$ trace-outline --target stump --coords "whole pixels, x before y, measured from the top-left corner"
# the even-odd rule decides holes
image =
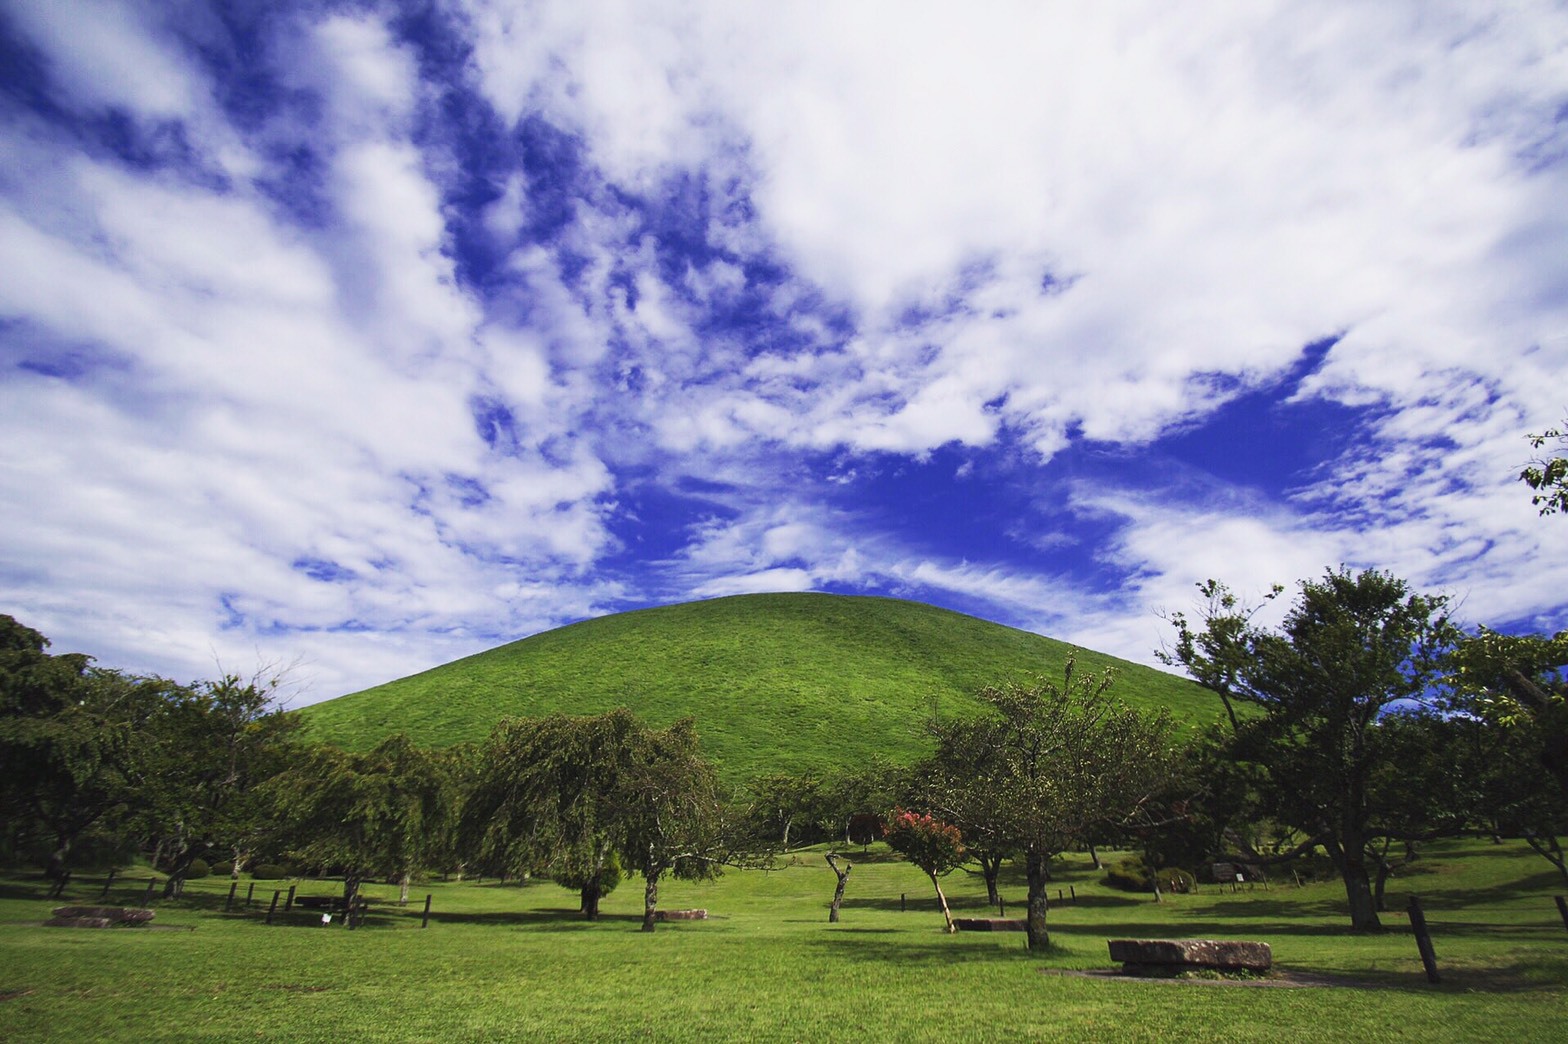
[[[1121,939],[1108,941],[1111,959],[1122,962],[1124,972],[1129,974],[1172,975],[1201,970],[1224,972],[1267,972],[1272,964],[1271,948],[1267,943],[1242,941]]]

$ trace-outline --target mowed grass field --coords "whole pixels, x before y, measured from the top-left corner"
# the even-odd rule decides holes
[[[999,1040],[1557,1041],[1568,1039],[1568,935],[1551,899],[1558,887],[1546,863],[1521,844],[1440,843],[1390,887],[1390,910],[1402,910],[1411,891],[1423,899],[1444,979],[1427,984],[1404,916],[1389,913],[1387,934],[1359,937],[1344,930],[1341,886],[1331,882],[1169,896],[1162,902],[1106,889],[1082,854],[1063,859],[1055,883],[1079,901],[1052,904],[1053,951],[1045,958],[1026,956],[1018,933],[944,935],[927,879],[877,846],[847,853],[854,863],[840,925],[825,922],[834,879],[819,849],[796,851],[775,871],[731,872],[713,883],[665,885],[662,907],[706,907],[711,919],[638,932],[642,882],[632,878],[610,897],[596,925],[575,919],[575,895],[549,883],[431,882],[403,912],[384,901],[360,930],[320,926],[319,914],[295,912],[269,928],[263,921],[274,883],[259,881],[253,909],[224,914],[227,879],[195,881],[182,901],[158,905],[154,928],[94,930],[41,927],[51,905],[35,877],[0,881],[0,1039],[11,1041],[280,1040],[440,1041],[523,1040]],[[1301,988],[1087,978],[1069,972],[1109,966],[1105,940],[1118,937],[1257,938],[1271,943],[1279,967],[1335,978],[1340,985]],[[959,871],[945,881],[958,914],[987,914],[979,882]],[[116,903],[139,900],[144,876],[110,890]],[[102,881],[84,877],[66,897],[96,901]],[[301,894],[330,894],[336,883],[304,881]],[[1008,879],[1003,899],[1022,903],[1022,883]],[[431,925],[419,928],[425,893],[434,895]],[[370,887],[373,898],[395,900],[395,888]]]
[[[774,771],[838,771],[879,756],[910,763],[929,749],[926,725],[934,714],[976,713],[975,693],[985,686],[1045,677],[1059,682],[1067,656],[1077,653],[1081,671],[1117,667],[1116,695],[1141,709],[1168,709],[1176,720],[1192,727],[1220,716],[1220,701],[1188,680],[1034,634],[925,604],[885,598],[817,594],[767,594],[738,596],[616,614],[538,634],[413,676],[299,710],[308,739],[365,750],[392,733],[404,732],[424,747],[482,740],[501,717],[601,713],[623,705],[657,727],[689,715],[696,720],[704,752],[734,784]]]

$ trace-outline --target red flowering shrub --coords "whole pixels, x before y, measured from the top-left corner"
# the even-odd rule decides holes
[[[957,827],[943,822],[930,815],[896,808],[889,814],[884,829],[885,839],[891,848],[933,877],[947,873],[963,862],[964,854],[961,835]]]

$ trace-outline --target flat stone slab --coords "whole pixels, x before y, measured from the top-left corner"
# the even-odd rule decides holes
[[[1268,943],[1243,941],[1198,940],[1122,939],[1108,941],[1111,959],[1122,963],[1125,971],[1179,971],[1199,969],[1234,971],[1265,972],[1272,966],[1271,948]]]
[[[661,910],[655,911],[655,921],[663,921],[706,920],[708,916],[707,909],[693,909],[689,910]]]
[[[116,924],[142,925],[155,917],[152,909],[97,906],[63,906],[52,909],[53,918],[45,923],[49,926],[86,927],[106,927]]]
[[[993,918],[954,918],[954,927],[960,931],[1026,931],[1026,922],[1021,919]]]

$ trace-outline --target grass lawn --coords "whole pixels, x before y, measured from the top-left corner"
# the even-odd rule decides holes
[[[731,873],[714,883],[665,885],[662,907],[707,907],[711,918],[640,933],[641,881],[631,880],[609,897],[597,925],[575,920],[575,895],[548,883],[431,882],[403,912],[384,901],[361,930],[320,926],[318,914],[295,912],[269,928],[262,920],[275,883],[257,882],[254,908],[225,915],[226,878],[192,882],[184,900],[157,905],[156,928],[86,930],[42,928],[50,906],[36,877],[0,879],[0,1040],[274,1040],[708,1039],[989,1040],[1070,1035],[1072,1040],[1468,1040],[1553,1041],[1568,1039],[1568,934],[1550,897],[1559,889],[1546,863],[1520,843],[1457,842],[1438,846],[1390,886],[1389,908],[1401,910],[1410,891],[1423,897],[1444,982],[1427,985],[1404,916],[1389,914],[1387,934],[1357,937],[1343,929],[1342,890],[1332,883],[1221,891],[1212,887],[1159,902],[1106,889],[1081,855],[1067,857],[1056,876],[1079,900],[1052,904],[1053,952],[1044,958],[1026,956],[1020,933],[944,935],[927,879],[880,848],[856,851],[841,924],[825,923],[834,880],[818,849],[796,851],[779,871]],[[1064,970],[1108,967],[1108,937],[1257,938],[1271,943],[1278,966],[1351,980],[1358,985],[1288,988],[1106,980],[1058,974]],[[956,914],[985,915],[979,880],[960,872],[946,880]],[[71,901],[96,902],[102,881],[84,877],[66,895]],[[135,905],[146,875],[111,890],[112,902]],[[424,893],[435,895],[430,928],[418,927]],[[1022,907],[1022,882],[1006,880],[1003,898]],[[300,894],[329,894],[334,883],[305,881]],[[390,902],[397,890],[383,885],[368,894]]]

